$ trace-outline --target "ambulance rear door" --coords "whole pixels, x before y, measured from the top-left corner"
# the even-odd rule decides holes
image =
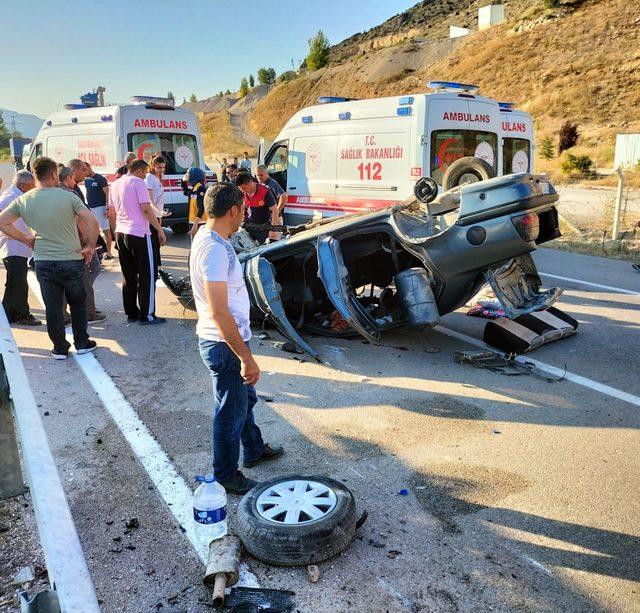
[[[533,124],[531,116],[527,112],[503,108],[500,113],[501,121],[502,152],[501,161],[501,174],[507,174],[533,172],[533,155],[534,151]]]
[[[429,145],[425,150],[424,164],[438,184],[442,186],[442,179],[448,167],[455,161],[463,157],[477,157],[488,163],[498,173],[498,156],[499,110],[496,102],[490,99],[479,97],[469,93],[436,93],[427,96],[426,126],[425,131]]]
[[[416,177],[412,178],[412,168],[419,137],[416,130],[417,118],[411,105],[401,105],[396,97],[336,104],[336,116],[339,120],[338,129],[337,164],[335,186],[337,208],[342,212],[348,213],[385,207],[399,202],[411,195]]]
[[[306,125],[295,126],[290,129],[287,164],[287,188],[288,200],[286,208],[288,223],[311,218],[316,212],[326,217],[341,213],[335,202],[336,151],[337,147],[336,126],[331,122],[319,122]]]

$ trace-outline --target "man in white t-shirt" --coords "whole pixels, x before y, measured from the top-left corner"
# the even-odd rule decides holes
[[[207,222],[200,227],[193,240],[190,258],[190,277],[198,318],[196,330],[202,359],[211,372],[214,396],[213,451],[214,457],[213,464],[215,477],[229,493],[244,494],[255,486],[256,482],[245,477],[238,469],[240,442],[244,449],[244,467],[250,468],[264,461],[276,459],[283,454],[282,446],[272,447],[264,443],[259,427],[255,424],[253,410],[257,398],[254,386],[259,379],[260,370],[248,346],[251,335],[249,316],[250,304],[241,266],[228,237],[239,229],[244,220],[245,210],[242,193],[234,184],[219,183],[207,189],[204,205]]]

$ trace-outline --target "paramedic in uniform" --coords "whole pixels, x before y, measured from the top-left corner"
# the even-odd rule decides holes
[[[166,236],[157,219],[155,208],[151,205],[147,186],[144,180],[149,167],[144,160],[137,159],[129,164],[128,173],[113,183],[110,189],[110,205],[116,212],[116,239],[119,252],[120,265],[124,280],[122,290],[124,308],[129,323],[138,322],[143,325],[163,324],[167,320],[155,316],[155,285],[157,270],[150,232],[150,224],[157,230],[160,245],[166,244]]]
[[[274,195],[268,187],[258,184],[249,173],[239,173],[236,184],[243,193],[244,202],[247,208],[247,222],[250,224],[266,224],[277,225],[279,220],[279,210]],[[249,226],[247,229],[251,237],[260,244],[263,244],[267,238],[276,239],[280,237],[277,233],[259,229],[253,229]]]
[[[207,189],[205,200],[206,223],[193,239],[190,262],[190,276],[198,318],[196,330],[201,357],[212,375],[214,415],[213,424],[213,461],[214,475],[228,493],[244,494],[258,484],[238,471],[240,444],[243,448],[243,467],[251,468],[267,460],[273,460],[284,454],[281,446],[271,447],[263,442],[262,434],[254,419],[253,409],[258,399],[254,386],[259,381],[260,371],[248,345],[251,335],[249,316],[250,302],[239,260],[228,238],[239,229],[244,219],[244,204],[242,194],[236,186],[226,183],[219,183]]]

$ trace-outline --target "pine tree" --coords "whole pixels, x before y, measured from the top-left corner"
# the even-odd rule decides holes
[[[252,88],[254,87],[255,83],[253,75],[251,74],[249,77],[249,87]]]
[[[548,136],[543,138],[540,144],[539,154],[541,158],[548,160],[554,158],[555,154],[555,150],[552,138]]]
[[[247,95],[249,91],[249,87],[247,79],[244,76],[241,81],[239,92],[240,97],[243,98]]]
[[[168,91],[166,97],[169,99],[175,104],[175,98],[174,94],[170,91]]]
[[[271,68],[266,68],[262,67],[257,72],[259,84],[271,84],[275,83],[276,77],[275,69],[270,67]]]
[[[190,104],[191,103],[193,103],[197,102],[197,98],[195,94],[196,93],[192,93],[189,99]]]
[[[309,40],[309,53],[306,59],[307,68],[310,72],[324,67],[328,64],[330,43],[328,39],[320,29],[314,38]]]

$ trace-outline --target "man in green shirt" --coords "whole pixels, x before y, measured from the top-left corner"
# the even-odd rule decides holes
[[[70,343],[66,340],[63,312],[63,295],[70,306],[75,349],[79,355],[95,350],[96,344],[87,334],[87,316],[86,291],[84,286],[85,262],[90,261],[94,253],[99,227],[97,220],[76,195],[58,187],[58,171],[56,163],[49,158],[41,157],[32,164],[37,187],[18,198],[0,214],[0,230],[10,237],[20,241],[33,248],[36,273],[45,305],[48,334],[54,346],[51,355],[56,359],[67,359]],[[33,230],[34,236],[26,235],[12,225],[20,217]]]

